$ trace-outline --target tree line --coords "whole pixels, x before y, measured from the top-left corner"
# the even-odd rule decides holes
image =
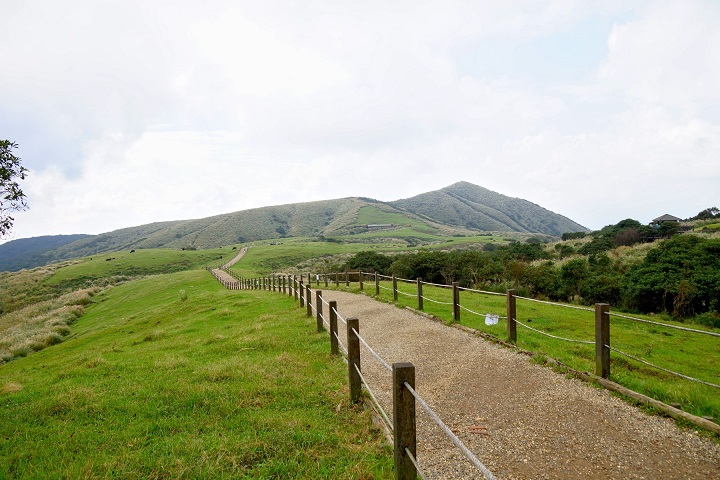
[[[515,289],[519,295],[580,304],[608,303],[616,308],[643,313],[668,313],[679,319],[694,317],[700,323],[720,327],[720,240],[693,235],[678,235],[659,241],[641,261],[632,261],[608,254],[608,250],[626,241],[628,228],[636,228],[635,222],[623,221],[576,248],[561,242],[549,249],[542,243],[514,242],[507,246],[486,245],[482,250],[424,251],[389,256],[372,251],[361,252],[350,258],[343,267],[350,270],[358,269],[409,279],[419,278],[427,282],[449,284],[457,281],[461,286],[502,292],[509,288]]]

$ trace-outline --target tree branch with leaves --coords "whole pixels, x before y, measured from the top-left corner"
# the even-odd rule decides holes
[[[28,207],[25,195],[18,184],[18,180],[24,180],[28,172],[26,168],[21,165],[21,159],[14,154],[12,150],[18,147],[16,143],[6,140],[0,140],[0,237],[4,236],[12,229],[14,218],[9,215],[10,212],[26,210]]]

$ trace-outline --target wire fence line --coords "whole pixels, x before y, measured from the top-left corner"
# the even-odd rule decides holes
[[[521,322],[516,319],[513,319],[516,323],[528,329],[545,336],[556,339],[569,342],[582,344],[595,345],[595,341],[589,341],[570,339],[553,335],[534,328]]]
[[[329,331],[331,327],[329,323],[325,320],[324,316],[321,315],[322,320],[323,322],[323,324]]]
[[[403,385],[415,398],[425,411],[446,434],[451,440],[475,466],[481,470],[486,479],[491,480],[495,480],[494,476],[463,443],[447,426],[432,409],[406,381]]]
[[[616,313],[610,312],[609,315],[638,322],[656,325],[678,330],[720,337],[720,333],[713,332],[672,325],[634,317]]]
[[[444,305],[454,305],[454,303],[452,302],[446,302],[438,301],[424,296],[420,297],[432,303]]]
[[[358,339],[368,350],[376,359],[379,363],[389,371],[392,372],[392,367],[371,347],[357,331],[353,327],[352,331],[357,337]]]
[[[495,292],[473,289],[465,287],[457,287],[462,291],[466,291],[483,294],[490,295],[501,296],[505,296],[508,294]]]
[[[605,347],[617,353],[632,359],[648,366],[650,366],[670,374],[683,378],[687,380],[706,385],[712,387],[720,389],[720,385],[708,382],[692,377],[658,366],[634,356],[622,351],[608,345],[605,345]]]
[[[555,306],[585,311],[591,312],[595,313],[595,310],[590,308],[571,305],[535,299],[515,295],[515,298],[529,301],[539,303]]]
[[[474,311],[462,305],[459,305],[460,308],[472,314],[474,314],[481,317],[485,317],[489,315],[493,315],[497,317],[499,319],[508,319],[506,318],[508,317],[499,315],[487,313],[486,314],[482,314]]]
[[[396,277],[396,281],[398,281],[409,284],[416,284],[417,282],[417,280],[413,280],[401,278]]]
[[[392,422],[387,414],[381,405],[361,371],[357,366],[358,365],[353,365],[361,380],[366,389],[385,422],[390,431],[394,431]]]
[[[338,319],[342,321],[345,325],[347,325],[347,321],[343,318],[337,310],[338,309],[333,308],[332,310],[334,311]]]
[[[409,448],[405,447],[405,452],[408,456],[415,467],[416,469],[416,473],[420,476],[422,480],[428,480],[428,478],[424,473],[418,463],[415,457],[409,449]]]
[[[345,355],[346,356],[348,355],[348,351],[347,350],[343,344],[341,339],[339,337],[336,332],[333,332],[333,334],[337,340],[339,348],[340,348]]]

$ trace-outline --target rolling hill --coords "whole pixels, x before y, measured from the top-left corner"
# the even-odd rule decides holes
[[[394,230],[399,237],[475,235],[479,232],[510,232],[559,236],[566,232],[587,231],[585,227],[565,217],[522,199],[508,197],[466,182],[460,182],[440,190],[393,202],[383,202],[367,198],[357,197],[256,208],[201,219],[161,222],[126,228],[98,235],[84,236],[75,241],[54,243],[53,237],[15,240],[0,246],[0,271],[34,267],[62,260],[127,249],[166,248],[211,248],[239,243],[294,237],[343,237],[350,240],[355,235],[389,237],[388,230]]]
[[[389,202],[389,204],[428,218],[439,220],[448,225],[483,231],[507,231],[543,234],[559,236],[567,232],[586,231],[586,228],[569,219],[523,199],[509,197],[466,182],[460,182],[439,190],[426,193],[407,199]]]

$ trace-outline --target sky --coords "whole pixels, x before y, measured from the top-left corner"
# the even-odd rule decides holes
[[[647,1],[615,0],[356,1],[132,0],[3,0],[0,32],[0,138],[18,143],[15,153],[30,172],[21,185],[30,206],[26,212],[16,212],[14,229],[6,240],[57,234],[94,234],[160,221],[199,218],[264,206],[358,196],[390,202],[465,181],[532,202],[595,230],[630,217],[646,224],[665,212],[685,219],[720,202],[720,0]]]

